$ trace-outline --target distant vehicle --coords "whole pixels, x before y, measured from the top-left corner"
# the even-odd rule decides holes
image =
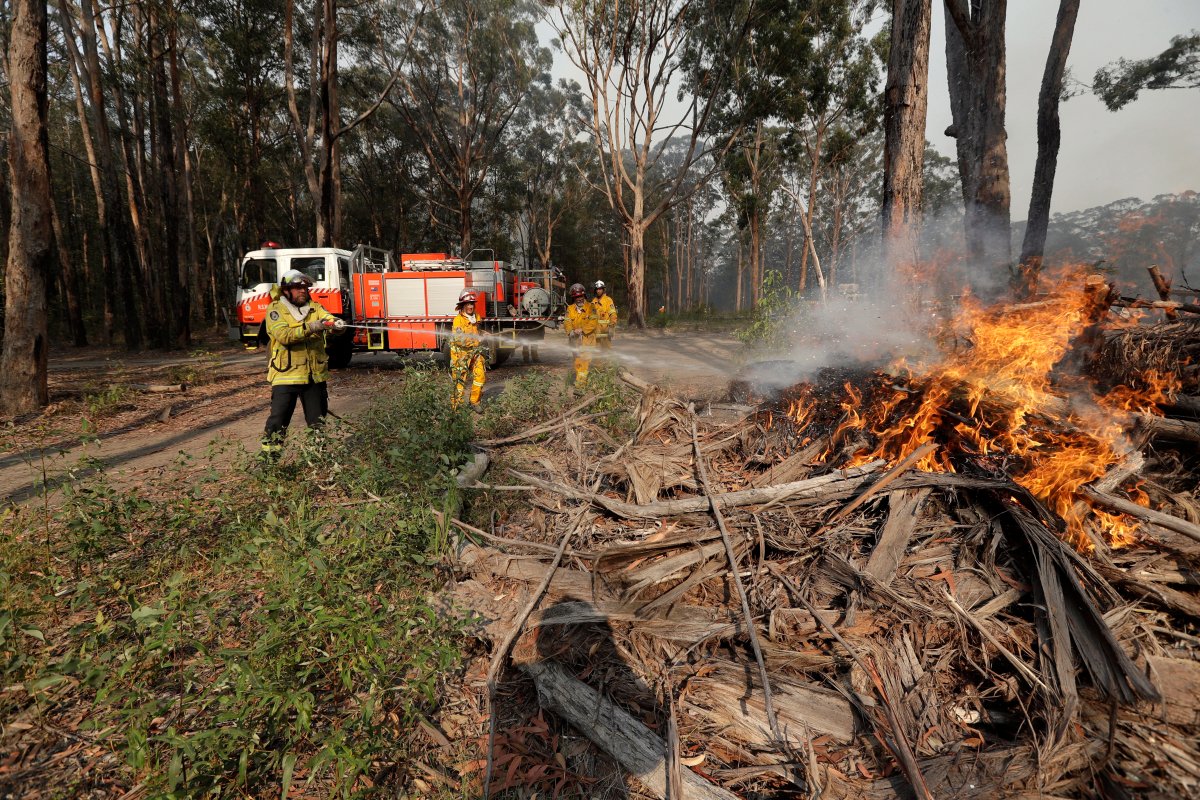
[[[457,297],[465,288],[476,292],[480,328],[490,335],[489,366],[501,365],[518,346],[536,345],[544,338],[546,326],[556,326],[565,307],[565,282],[557,270],[521,270],[496,259],[470,260],[470,256],[491,251],[472,251],[465,260],[442,253],[402,254],[398,268],[388,250],[361,245],[351,251],[333,248],[282,248],[268,242],[260,249],[246,253],[240,265],[236,304],[236,326],[230,336],[249,344],[265,342],[264,316],[271,301],[271,290],[288,269],[297,269],[313,279],[312,297],[333,314],[356,327],[350,335],[330,339],[329,361],[332,368],[346,367],[356,351],[390,351],[400,353],[447,350]]]

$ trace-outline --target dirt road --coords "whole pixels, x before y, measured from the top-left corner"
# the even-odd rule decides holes
[[[0,427],[0,502],[23,502],[42,495],[43,486],[56,487],[71,474],[82,475],[102,467],[117,484],[170,473],[182,482],[203,468],[191,460],[215,448],[231,466],[242,449],[256,451],[270,396],[264,379],[265,353],[230,348],[199,356],[149,354],[128,357],[97,351],[59,353],[50,362],[52,397],[62,397],[72,386],[87,385],[98,391],[116,381],[144,381],[188,374],[189,370],[205,370],[206,383],[182,394],[116,394],[100,407],[86,408],[81,401],[64,400],[40,418]],[[709,399],[720,394],[737,368],[738,342],[721,333],[625,333],[617,338],[613,358],[636,375],[687,396]],[[335,373],[330,382],[330,407],[336,415],[350,417],[366,406],[379,388],[402,379],[406,368],[427,358],[402,359],[392,354],[357,354],[348,369]],[[561,332],[551,332],[541,350],[538,367],[522,366],[519,352],[505,365],[490,372],[483,400],[501,392],[506,381],[524,369],[570,370],[572,355]],[[294,424],[304,425],[298,408]]]

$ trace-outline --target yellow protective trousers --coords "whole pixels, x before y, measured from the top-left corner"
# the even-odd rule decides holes
[[[574,360],[575,380],[575,387],[579,389],[586,388],[588,380],[590,366],[593,356],[593,348],[586,347],[576,351]]]
[[[484,354],[478,351],[462,350],[451,348],[451,373],[454,384],[454,394],[452,398],[452,406],[457,409],[467,395],[467,386],[469,381],[471,386],[469,400],[472,407],[480,404],[482,390],[486,379],[486,366]]]

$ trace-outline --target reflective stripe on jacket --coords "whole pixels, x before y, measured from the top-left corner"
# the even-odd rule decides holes
[[[268,306],[265,319],[271,346],[268,379],[271,386],[327,382],[329,374],[325,345],[325,331],[309,332],[304,326],[314,320],[333,320],[333,316],[317,302],[310,300],[305,318],[301,321],[296,320],[283,300],[279,299]]]

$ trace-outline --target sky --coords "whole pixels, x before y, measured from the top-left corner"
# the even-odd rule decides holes
[[[1200,189],[1200,89],[1145,92],[1119,112],[1111,112],[1089,92],[1072,98],[1061,106],[1062,140],[1052,204],[1052,212],[1080,210],[1133,196],[1146,200],[1163,193]],[[1067,67],[1077,80],[1090,84],[1096,69],[1121,57],[1138,60],[1158,53],[1167,47],[1172,36],[1200,29],[1200,0],[1082,0]],[[1013,221],[1026,219],[1037,147],[1036,134],[1037,99],[1058,8],[1056,0],[1009,0],[1007,15],[1007,127]],[[933,0],[929,106],[926,138],[943,154],[954,157],[954,141],[942,134],[951,122],[946,74],[943,2]],[[580,78],[561,51],[555,53],[554,77]],[[538,28],[544,42],[554,35],[553,27],[544,21]]]
[[[1080,210],[1128,197],[1150,198],[1189,189],[1200,191],[1200,89],[1142,92],[1137,100],[1117,112],[1111,112],[1090,92],[1073,98],[1061,105],[1062,141],[1052,203],[1053,212]],[[1168,46],[1170,37],[1200,29],[1200,0],[1082,0],[1067,66],[1076,79],[1089,84],[1097,68],[1122,57],[1136,59],[1157,54]],[[1037,98],[1059,3],[1054,0],[1009,0],[1007,16],[1007,127],[1013,220],[1023,220],[1027,213],[1037,147],[1036,134]],[[933,0],[929,109],[926,137],[941,153],[953,157],[954,141],[942,134],[951,122],[945,63],[944,4]]]

